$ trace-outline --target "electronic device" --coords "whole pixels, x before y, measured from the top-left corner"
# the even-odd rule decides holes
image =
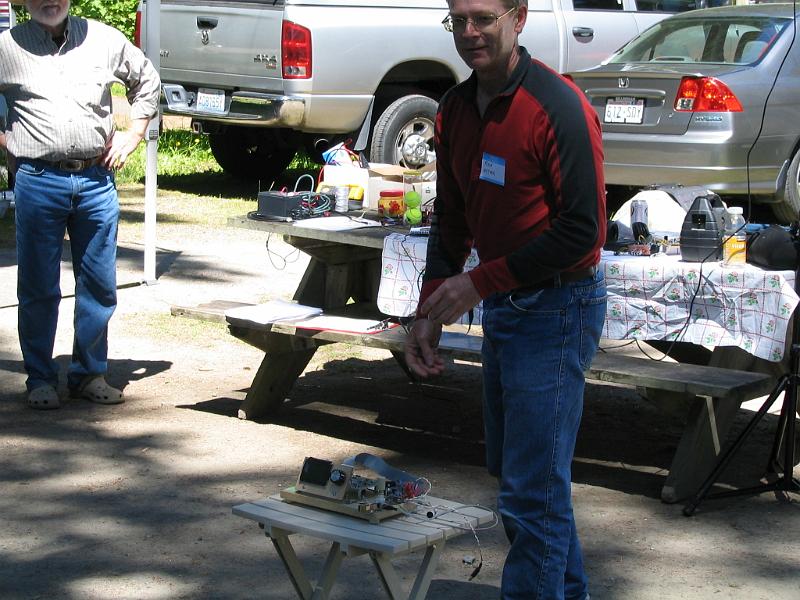
[[[353,495],[351,488],[353,481],[353,466],[341,465],[334,468],[332,462],[311,457],[307,457],[304,462],[296,484],[295,489],[299,492],[340,501],[344,501],[346,497]]]
[[[263,191],[258,193],[257,199],[258,205],[256,213],[259,217],[276,220],[282,220],[289,221],[293,219],[293,215],[299,210],[305,197],[309,193],[303,192]]]
[[[722,258],[722,243],[724,231],[725,207],[721,199],[717,194],[710,193],[706,195],[696,197],[687,213],[681,230],[680,243],[680,251],[682,260],[690,262],[716,261]]]
[[[388,472],[398,475],[399,479],[391,480],[383,476],[369,477],[355,473],[355,466],[364,464],[353,461],[349,464],[336,465],[331,461],[306,456],[295,486],[281,490],[280,495],[287,502],[307,505],[370,520],[374,522],[403,513],[398,507],[420,494],[420,487],[405,473],[387,466]],[[381,468],[383,463],[377,459],[373,464]]]

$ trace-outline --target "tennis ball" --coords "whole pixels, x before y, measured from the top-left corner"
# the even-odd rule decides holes
[[[422,220],[422,215],[421,210],[417,207],[411,207],[406,210],[404,217],[405,221],[412,225],[419,224]]]
[[[405,193],[405,202],[406,206],[410,208],[414,208],[418,207],[421,203],[421,197],[419,193],[414,190],[411,190]]]

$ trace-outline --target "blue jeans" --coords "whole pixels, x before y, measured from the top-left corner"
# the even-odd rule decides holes
[[[571,463],[583,408],[584,369],[590,365],[597,348],[605,315],[606,290],[602,272],[595,277],[554,288],[535,291],[497,294],[483,300],[484,341],[482,351],[484,386],[484,415],[488,471],[500,480],[498,507],[510,544],[502,578],[502,599],[533,600],[585,599],[588,587],[571,504]]]
[[[40,162],[21,159],[18,166],[15,188],[18,268],[18,329],[29,391],[46,384],[57,386],[58,368],[53,356],[59,304],[61,299],[60,268],[65,230],[69,235],[74,275],[76,279],[73,353],[67,376],[68,387],[77,388],[86,376],[104,374],[107,369],[107,326],[116,306],[116,248],[119,208],[113,174],[98,165],[79,173],[69,173],[45,166]]]

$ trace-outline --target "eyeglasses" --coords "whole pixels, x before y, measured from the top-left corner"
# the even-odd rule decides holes
[[[491,29],[497,25],[498,21],[517,9],[513,8],[499,16],[492,14],[479,15],[472,18],[468,18],[457,16],[449,15],[443,19],[442,24],[447,32],[458,32],[460,33],[465,31],[468,23],[471,23],[476,31],[484,32]]]

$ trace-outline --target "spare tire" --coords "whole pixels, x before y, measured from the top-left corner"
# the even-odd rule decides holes
[[[416,94],[401,97],[388,106],[378,119],[373,129],[370,150],[370,161],[396,164],[412,169],[416,169],[435,161],[434,136],[434,126],[438,105],[436,101],[426,96]]]
[[[282,144],[275,133],[269,130],[238,127],[229,127],[222,132],[210,134],[209,141],[211,150],[216,160],[225,172],[237,178],[264,181],[267,185],[286,169],[296,154],[296,149]]]

